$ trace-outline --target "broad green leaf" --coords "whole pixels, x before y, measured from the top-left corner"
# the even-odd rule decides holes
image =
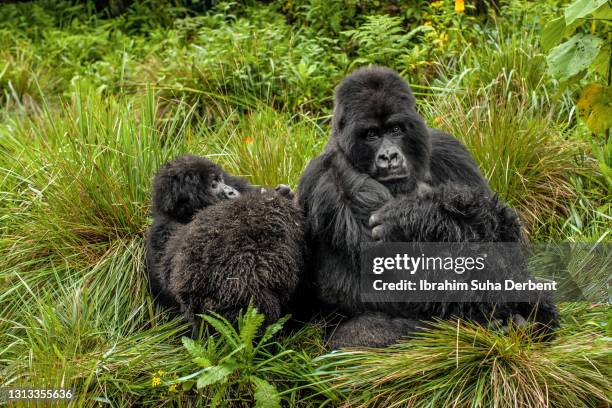
[[[269,325],[266,329],[259,343],[259,346],[264,344],[274,336],[278,332],[282,329],[284,325],[289,319],[291,315],[288,315],[281,318],[274,323]]]
[[[192,339],[187,337],[182,337],[181,340],[184,346],[188,352],[192,357],[203,357],[207,355],[206,350],[203,346],[199,344]]]
[[[592,13],[603,5],[606,4],[607,0],[577,0],[571,4],[566,7],[564,13],[566,25],[570,25],[576,20],[584,17]]]
[[[240,338],[242,342],[248,349],[252,349],[254,339],[257,332],[265,320],[265,316],[257,311],[257,309],[250,305],[244,315],[239,321]]]
[[[608,1],[607,3],[603,5],[593,13],[593,18],[601,20],[612,20],[612,6]]]
[[[608,44],[601,47],[598,54],[589,68],[591,72],[596,72],[604,78],[607,77],[610,54],[612,51],[612,44]]]
[[[197,357],[192,360],[192,361],[200,366],[204,368],[209,367],[213,364],[212,363],[208,358],[204,357]]]
[[[559,43],[562,39],[566,29],[566,26],[564,17],[559,17],[559,18],[552,20],[546,25],[542,31],[541,42],[543,49],[546,51],[550,50],[554,45]]]
[[[212,366],[198,377],[196,387],[199,389],[214,384],[223,380],[229,375],[233,372],[234,368],[223,365],[217,366]]]
[[[240,345],[240,338],[238,334],[234,328],[229,321],[220,315],[214,313],[210,315],[202,315],[202,318],[209,324],[219,333],[220,333],[226,342],[228,342],[234,349]]]
[[[552,49],[547,56],[547,62],[550,75],[562,81],[569,79],[584,70],[588,68],[597,55],[603,42],[600,38],[594,36],[589,34],[576,34],[568,40]]]
[[[187,391],[191,389],[195,384],[195,382],[193,381],[184,381],[181,386],[184,391]]]
[[[580,115],[585,121],[590,130],[594,133],[602,133],[607,129],[612,127],[612,87],[606,87],[600,84],[590,84],[585,87],[577,104]]]
[[[258,377],[252,376],[251,375],[250,379],[255,388],[254,396],[255,398],[255,408],[280,408],[280,396],[276,387],[271,384],[267,381]]]

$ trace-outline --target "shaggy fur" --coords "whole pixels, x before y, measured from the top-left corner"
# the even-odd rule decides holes
[[[233,320],[240,309],[247,307],[250,301],[271,321],[275,321],[288,311],[287,304],[297,286],[304,267],[303,213],[290,199],[290,194],[283,188],[272,191],[262,190],[226,173],[218,166],[203,157],[183,156],[162,167],[156,175],[153,184],[153,224],[147,233],[147,269],[152,292],[158,302],[165,306],[178,308],[189,321],[196,322],[195,315],[213,311]],[[211,193],[210,182],[214,176],[221,176],[224,182],[241,193],[237,199],[220,199]]]
[[[407,83],[395,71],[379,67],[359,69],[344,79],[337,89],[331,135],[323,154],[311,161],[301,178],[298,188],[298,199],[306,218],[306,239],[310,252],[308,269],[313,288],[325,311],[339,311],[348,317],[331,336],[332,347],[355,345],[379,346],[389,344],[415,330],[419,319],[464,317],[483,322],[495,318],[505,323],[516,314],[534,317],[544,330],[557,326],[557,314],[554,305],[546,298],[539,304],[509,304],[497,305],[478,303],[449,304],[435,303],[363,303],[360,299],[360,251],[362,243],[375,241],[400,242],[519,242],[521,237],[519,220],[514,211],[498,199],[490,189],[466,148],[455,137],[427,127],[415,109],[415,100]],[[388,179],[377,164],[382,153],[392,152],[398,163],[396,178]],[[387,162],[383,163],[382,170],[386,170]]]

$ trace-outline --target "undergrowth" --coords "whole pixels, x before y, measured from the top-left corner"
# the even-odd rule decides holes
[[[334,85],[354,67],[381,62],[398,70],[413,86],[420,111],[431,126],[452,133],[467,145],[494,190],[517,209],[532,241],[610,242],[612,225],[612,140],[590,133],[575,112],[576,89],[561,87],[547,75],[539,39],[543,23],[557,14],[558,2],[465,2],[466,12],[456,12],[452,0],[415,3],[305,0],[261,2],[209,2],[212,6],[183,1],[94,2],[42,0],[0,5],[0,334],[0,386],[72,388],[76,391],[74,406],[196,406],[217,401],[224,406],[487,406],[589,407],[610,405],[610,305],[561,304],[562,328],[550,343],[532,341],[516,327],[506,335],[464,322],[440,322],[418,337],[386,349],[326,350],[320,323],[294,330],[278,321],[267,338],[259,313],[249,308],[235,327],[218,316],[205,317],[213,330],[194,340],[180,340],[190,332],[186,324],[153,305],[145,279],[143,234],[148,226],[151,177],[161,164],[185,152],[207,156],[257,185],[296,184],[307,162],[323,150],[329,130]]]

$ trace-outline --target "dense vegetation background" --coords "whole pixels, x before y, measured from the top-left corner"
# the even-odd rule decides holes
[[[550,344],[532,343],[520,329],[504,335],[461,322],[445,323],[422,337],[388,349],[326,353],[318,324],[289,335],[280,335],[281,322],[258,332],[262,317],[250,309],[236,331],[220,318],[207,317],[217,334],[195,342],[180,339],[187,326],[153,307],[144,276],[142,236],[147,227],[151,175],[161,164],[184,151],[208,156],[258,185],[295,184],[306,163],[322,150],[328,132],[334,87],[345,74],[361,65],[380,64],[395,68],[410,82],[419,100],[419,109],[430,125],[452,133],[467,145],[494,189],[519,212],[532,241],[611,241],[612,219],[612,141],[609,137],[611,46],[610,5],[605,1],[577,1],[582,8],[569,10],[563,1],[454,1],[276,0],[264,2],[172,1],[49,1],[1,3],[0,7],[0,385],[62,387],[75,389],[75,405],[180,405],[203,404],[235,406],[337,406],[610,406],[610,309],[608,305],[562,304],[564,328]]]

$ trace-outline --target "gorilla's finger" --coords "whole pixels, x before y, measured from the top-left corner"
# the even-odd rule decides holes
[[[289,198],[293,198],[293,193],[290,187],[286,185],[282,184],[279,184],[275,189],[276,193],[282,196]]]
[[[384,227],[382,225],[378,225],[372,229],[372,238],[375,240],[380,240],[383,238],[385,231]]]
[[[426,199],[431,197],[432,195],[433,197],[433,188],[428,184],[423,182],[419,182],[418,181],[416,194],[418,198],[422,199]]]
[[[375,213],[370,216],[368,225],[371,227],[374,227],[382,223],[382,218],[381,214],[377,213]]]
[[[527,321],[526,320],[522,315],[518,314],[514,314],[512,317],[513,324],[518,327],[523,327],[527,325]]]

